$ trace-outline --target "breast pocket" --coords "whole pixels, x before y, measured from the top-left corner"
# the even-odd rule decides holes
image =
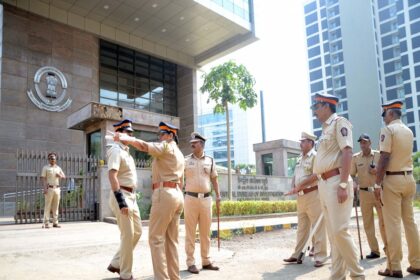
[[[194,164],[187,164],[185,167],[185,175],[187,178],[194,175],[194,170],[195,168]]]
[[[335,137],[331,134],[327,133],[329,134],[323,134],[320,139],[318,143],[319,148],[324,148],[324,149],[329,147],[333,142],[334,144]]]
[[[211,164],[204,164],[203,169],[205,174],[210,174],[211,172]]]

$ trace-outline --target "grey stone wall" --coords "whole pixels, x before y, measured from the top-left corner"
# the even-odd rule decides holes
[[[73,28],[15,8],[4,4],[3,42],[0,111],[0,195],[6,192],[14,191],[16,172],[15,154],[17,149],[22,149],[79,153],[85,153],[85,139],[82,131],[70,130],[66,127],[67,116],[89,102],[99,100],[98,77],[98,39],[94,36]],[[34,73],[42,66],[54,66],[63,72],[68,82],[68,88],[67,93],[73,101],[71,106],[63,112],[50,112],[39,109],[28,99],[26,91],[33,88]]]

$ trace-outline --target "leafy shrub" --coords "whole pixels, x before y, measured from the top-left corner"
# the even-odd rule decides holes
[[[220,205],[220,216],[233,216],[252,215],[265,214],[280,213],[295,212],[297,209],[297,205],[295,200],[290,200],[286,201],[222,201]],[[217,204],[213,203],[213,216],[217,215],[216,205]]]

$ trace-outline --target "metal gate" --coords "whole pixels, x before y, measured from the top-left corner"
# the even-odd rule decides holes
[[[59,221],[73,221],[96,220],[98,216],[97,209],[97,168],[99,163],[98,159],[90,156],[65,153],[57,153],[57,163],[62,169],[67,178],[60,180],[60,185],[61,195],[59,209]],[[15,223],[39,223],[43,222],[44,208],[44,202],[43,185],[40,176],[43,166],[48,164],[48,152],[37,152],[31,151],[17,150],[17,169],[16,186]]]

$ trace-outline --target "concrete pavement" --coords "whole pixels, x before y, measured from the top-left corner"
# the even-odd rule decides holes
[[[119,244],[119,231],[115,225],[101,222],[80,222],[76,223],[62,223],[62,228],[42,229],[40,224],[17,225],[10,225],[0,226],[0,279],[65,279],[117,279],[117,275],[109,273],[106,269]],[[221,272],[201,271],[198,276],[189,274],[186,270],[184,244],[184,227],[180,225],[180,239],[179,250],[181,274],[182,279],[190,279],[196,277],[201,280],[220,279],[240,280],[249,279],[282,279],[286,278],[295,279],[326,279],[329,274],[329,264],[320,269],[314,270],[311,260],[305,259],[304,265],[296,266],[285,265],[281,259],[289,256],[295,244],[296,230],[283,230],[253,235],[244,235],[222,242],[222,248],[218,252],[216,243],[213,239],[211,254],[216,263],[222,267]],[[143,226],[143,233],[139,244],[135,250],[134,268],[133,273],[136,279],[149,280],[153,279],[153,274],[149,247],[147,242],[148,226]],[[268,230],[273,226],[292,224],[296,222],[297,217],[274,217],[252,220],[224,221],[220,224],[222,229],[255,228],[262,225]],[[365,259],[362,263],[369,275],[368,279],[384,279],[376,275],[376,271],[385,265],[385,258],[368,263]],[[407,267],[406,256],[406,244],[403,240],[404,252],[403,268]],[[352,221],[352,229],[355,242],[358,242],[355,234],[355,220]],[[199,248],[197,244],[195,257],[200,264]],[[368,249],[366,241],[362,232],[362,240],[364,248]],[[420,213],[416,212],[416,219],[419,224]],[[409,275],[408,279],[417,279]],[[404,275],[408,275],[404,270]]]

